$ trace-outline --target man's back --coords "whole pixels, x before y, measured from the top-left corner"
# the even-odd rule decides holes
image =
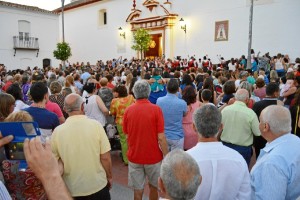
[[[256,163],[251,171],[251,184],[253,192],[255,192],[255,199],[270,199],[274,200],[285,199],[297,199],[300,195],[300,150],[299,152],[300,144],[300,139],[296,136],[288,133],[267,144],[265,148],[261,150],[261,153]]]
[[[110,151],[110,145],[101,124],[95,120],[89,119],[83,115],[75,115],[68,118],[65,123],[56,128],[53,133],[51,146],[54,154],[57,158],[61,158],[64,164],[64,173],[63,177],[73,197],[74,196],[86,196],[98,192],[99,190],[107,185],[107,181],[106,174],[100,162],[100,155]]]
[[[237,100],[234,104],[226,107],[222,111],[222,121],[224,128],[221,137],[222,141],[242,146],[249,146],[253,144],[253,134],[259,137],[260,133],[259,126],[259,122],[257,117],[253,110],[247,108],[246,104]]]
[[[163,157],[160,149],[158,143],[158,134],[164,132],[164,126],[163,115],[161,109],[157,106],[150,103],[147,99],[136,100],[136,103],[127,108],[124,115],[123,122],[123,129],[124,133],[128,135],[127,140],[129,149],[127,153],[129,161],[139,164],[153,164],[161,161]]]
[[[213,200],[222,199],[226,200],[233,199],[250,199],[251,194],[250,183],[250,178],[247,165],[245,161],[241,155],[237,152],[223,145],[219,142],[199,142],[195,147],[187,151],[197,162],[201,171],[202,177],[202,182],[199,188],[195,199],[200,199]]]
[[[59,125],[59,121],[57,115],[52,112],[49,111],[44,108],[33,107],[31,106],[29,107],[24,109],[24,111],[28,112],[38,124],[41,129],[51,130],[51,131]]]
[[[168,93],[165,97],[162,97],[158,98],[157,103],[156,103],[162,110],[165,122],[165,132],[167,139],[176,140],[178,140],[184,137],[182,122],[183,117],[186,112],[187,108],[187,104],[184,100],[180,99],[174,94],[172,94]]]

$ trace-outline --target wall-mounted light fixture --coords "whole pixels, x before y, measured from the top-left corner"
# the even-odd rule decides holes
[[[180,23],[181,29],[184,30],[185,34],[186,33],[187,27],[186,28],[186,23],[185,23],[183,18],[182,17],[179,21]]]
[[[119,35],[125,39],[126,39],[125,32],[121,27],[118,28],[119,32]]]

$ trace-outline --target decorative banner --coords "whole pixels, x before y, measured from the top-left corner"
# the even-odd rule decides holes
[[[221,21],[215,22],[215,41],[228,41],[229,34],[228,36],[229,21],[227,20],[225,21]]]

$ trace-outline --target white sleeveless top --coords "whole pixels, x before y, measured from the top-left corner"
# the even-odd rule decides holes
[[[102,126],[105,126],[106,123],[106,119],[104,115],[98,106],[96,100],[97,95],[93,95],[91,96],[87,95],[87,96],[83,98],[84,104],[84,111],[86,116],[91,119],[95,119],[96,121],[100,122]]]
[[[284,69],[284,67],[282,63],[282,60],[281,59],[277,59],[275,64],[275,68],[276,70],[280,70]]]

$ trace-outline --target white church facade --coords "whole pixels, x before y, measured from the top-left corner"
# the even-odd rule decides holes
[[[64,7],[64,24],[65,40],[71,45],[72,53],[68,63],[82,62],[94,64],[99,60],[108,60],[121,57],[130,59],[139,55],[131,49],[133,38],[133,32],[139,28],[146,28],[152,36],[151,48],[146,53],[146,57],[163,56],[167,58],[173,58],[179,56],[186,58],[193,56],[200,58],[207,54],[215,64],[221,56],[226,59],[247,55],[249,26],[250,0],[134,0],[73,0]],[[51,12],[39,11],[14,7],[4,6],[0,0],[0,25],[1,29],[0,46],[0,62],[12,68],[17,68],[29,66],[37,66],[42,67],[44,61],[50,61],[50,65],[57,67],[60,62],[53,57],[53,51],[56,47],[56,43],[62,41],[62,28],[61,7]],[[300,16],[300,0],[254,0],[253,29],[253,35],[252,48],[263,53],[270,52],[270,56],[279,53],[288,54],[292,60],[300,56],[300,27],[298,23]],[[20,40],[20,32],[26,33],[26,22],[30,22],[30,34],[24,35],[22,39],[29,38],[38,38],[38,49],[33,46],[31,50],[19,48],[14,48],[16,44],[13,40],[14,36]],[[25,31],[19,30],[25,27]]]
[[[53,51],[56,47],[56,44],[59,40],[59,15],[56,13],[35,7],[16,4],[0,1],[0,64],[4,64],[9,69],[15,69],[19,68],[24,69],[29,66],[30,67],[39,66],[37,67],[48,66],[57,66],[60,62],[53,57]]]
[[[179,56],[186,58],[192,56],[198,58],[208,55],[216,63],[221,56],[227,59],[247,55],[249,26],[250,0],[169,0],[77,0],[65,6],[65,33],[66,41],[70,43],[73,51],[73,55],[69,62],[84,61],[94,63],[98,60],[104,60],[121,57],[126,58],[136,57],[137,53],[131,49],[134,31],[138,28],[148,29],[153,38],[152,47],[146,54],[151,57],[165,55],[167,59]],[[300,55],[300,35],[300,27],[297,22],[300,18],[300,0],[254,0],[253,27],[253,37],[252,48],[263,53],[270,52],[270,56],[279,53],[291,55],[292,61]],[[121,34],[117,31],[120,26],[122,29]],[[183,26],[179,24],[183,19]]]

